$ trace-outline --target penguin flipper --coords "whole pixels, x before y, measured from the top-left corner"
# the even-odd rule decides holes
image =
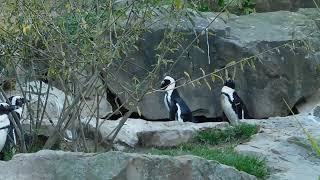
[[[239,119],[246,119],[246,118],[248,115],[248,111],[245,105],[242,100],[235,91],[233,94],[234,101],[233,102],[235,106],[235,109],[237,113]]]
[[[169,115],[169,119],[173,121],[176,119],[176,114],[178,109],[176,105],[174,104],[176,103],[172,103],[172,105],[170,107]]]

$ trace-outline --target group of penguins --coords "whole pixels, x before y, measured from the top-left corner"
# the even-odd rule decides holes
[[[3,154],[5,150],[10,150],[15,144],[16,146],[16,139],[15,130],[13,125],[9,119],[9,113],[16,113],[17,117],[20,119],[22,114],[23,106],[26,102],[26,101],[23,97],[19,96],[13,96],[8,99],[11,102],[4,102],[0,103],[0,154],[0,159],[3,159]]]
[[[10,103],[8,102],[4,102],[0,103],[0,159],[2,158],[4,150],[11,149],[13,145],[16,145],[16,139],[14,127],[9,119],[9,113],[15,113],[20,119],[22,114],[23,106],[26,102],[24,98],[20,96],[13,96],[9,98]],[[161,83],[161,89],[165,91],[164,102],[166,107],[169,112],[169,119],[173,121],[186,122],[200,122],[194,116],[193,118],[192,112],[185,102],[180,96],[176,87],[176,82],[171,76],[166,76]],[[223,112],[230,124],[235,126],[239,124],[240,119],[250,119],[247,109],[243,102],[235,90],[235,83],[233,79],[228,79],[224,84],[221,90],[221,95],[220,99]]]
[[[166,107],[169,112],[169,119],[173,121],[175,120],[181,122],[188,122],[186,121],[197,123],[200,121],[192,115],[192,112],[185,102],[180,96],[176,88],[176,82],[171,76],[166,76],[161,83],[161,89],[165,91],[164,102]],[[239,119],[247,119],[251,118],[248,113],[248,111],[245,105],[235,90],[235,82],[231,79],[227,79],[223,86],[221,90],[220,101],[223,112],[223,118],[227,120],[231,125],[235,126],[239,124]]]

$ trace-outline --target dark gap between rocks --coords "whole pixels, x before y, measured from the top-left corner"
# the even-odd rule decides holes
[[[295,114],[299,114],[300,113],[297,107],[298,106],[302,104],[307,103],[306,98],[304,97],[300,97],[302,98],[298,99],[298,101],[294,104],[292,108],[291,107],[292,112],[290,111],[289,110],[288,116],[295,115]]]

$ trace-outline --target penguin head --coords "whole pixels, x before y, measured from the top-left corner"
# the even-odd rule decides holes
[[[20,96],[11,96],[9,99],[10,103],[15,106],[19,107],[23,107],[23,105],[27,102],[26,99]]]
[[[20,96],[13,96],[9,98],[9,100],[11,104],[11,105],[15,107],[14,111],[18,114],[20,118],[22,117],[23,105],[27,102],[26,99]]]
[[[15,110],[16,108],[16,106],[12,105],[7,104],[9,103],[0,103],[0,114],[8,114],[10,112]]]
[[[234,80],[230,79],[229,79],[225,82],[224,86],[226,86],[232,89],[235,89],[235,84]]]
[[[175,85],[175,81],[172,77],[168,76],[167,75],[161,83],[161,89],[164,90],[169,90],[174,89]]]

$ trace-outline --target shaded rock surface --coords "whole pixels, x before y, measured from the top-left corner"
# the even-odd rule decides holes
[[[238,61],[243,58],[250,57],[265,52],[253,61],[250,61],[251,67],[247,63],[242,71],[238,66],[236,77],[236,87],[240,95],[248,107],[250,115],[256,118],[263,118],[273,116],[284,116],[289,113],[281,98],[287,99],[291,107],[302,98],[312,95],[320,86],[320,77],[317,68],[320,63],[319,48],[320,36],[317,25],[313,19],[303,13],[296,12],[278,11],[280,12],[260,13],[243,16],[233,16],[227,21],[218,18],[208,27],[208,31],[212,33],[208,38],[209,45],[210,65],[208,59],[207,48],[207,39],[205,33],[201,34],[197,42],[200,48],[192,47],[185,56],[176,63],[170,74],[175,79],[186,78],[185,71],[194,79],[203,75],[201,69],[208,73],[224,66],[232,60]],[[108,85],[113,92],[117,92],[123,103],[129,95],[125,93],[119,84],[125,85],[133,82],[133,75],[138,79],[144,79],[156,62],[157,52],[155,48],[161,40],[169,22],[171,26],[177,25],[176,31],[183,32],[183,37],[179,42],[183,47],[176,53],[168,54],[165,58],[175,61],[182,51],[195,37],[195,33],[199,34],[213,19],[217,15],[214,13],[201,13],[202,16],[196,15],[192,16],[194,27],[188,19],[181,18],[178,22],[165,18],[163,14],[158,14],[154,19],[157,23],[148,27],[150,32],[144,34],[142,40],[137,43],[138,51],[134,51],[128,55],[124,62],[119,62],[119,66],[125,67],[123,71],[117,71],[115,81],[107,80]],[[192,111],[199,109],[205,109],[207,113],[199,114],[212,118],[219,117],[222,113],[219,100],[220,90],[223,84],[217,80],[213,83],[209,77],[208,80],[212,90],[210,90],[204,81],[194,87],[190,84],[177,89],[190,107]],[[164,119],[169,117],[163,101],[164,93],[156,92],[145,96],[139,105],[142,115],[148,119]],[[303,42],[299,40],[310,43],[315,51],[307,51]],[[163,76],[159,76],[158,83],[153,84],[155,89],[159,88]],[[177,83],[182,84],[186,80],[182,80]],[[173,65],[169,61],[167,67]],[[110,68],[111,71],[118,68]],[[167,68],[161,72],[167,72]],[[290,44],[284,46],[285,42]],[[282,48],[275,48],[282,45]],[[219,75],[224,76],[224,72]]]
[[[312,180],[317,179],[320,175],[320,158],[317,157],[311,146],[309,141],[296,120],[292,117],[278,118],[272,118],[265,120],[247,120],[247,122],[261,125],[261,132],[257,134],[247,143],[237,146],[236,149],[238,152],[262,157],[266,158],[267,164],[271,170],[269,180],[275,180],[279,179],[284,180],[298,180],[302,179],[307,180]],[[309,115],[296,115],[295,117],[299,120],[305,129],[320,143],[320,118]]]
[[[157,122],[147,121],[139,119],[128,119],[116,138],[115,141],[121,144],[132,147],[138,146],[147,147],[169,147],[176,146],[189,141],[200,131],[203,131],[218,128],[223,128],[229,125],[225,122],[200,123],[196,124],[188,122],[186,123],[182,123],[177,121],[161,122]],[[118,124],[120,120],[116,121],[107,121],[102,124],[99,131],[102,137],[103,141],[107,142],[113,136],[107,137]],[[95,127],[95,119],[89,123],[93,131]],[[101,123],[103,120],[100,120]]]
[[[109,152],[101,154],[90,154],[43,150],[34,154],[20,154],[16,156],[10,162],[0,162],[0,168],[1,178],[9,180],[44,180],[63,180],[67,179],[78,180],[104,180],[108,179],[119,180],[139,180],[150,179],[179,180],[181,179],[192,180],[206,179],[211,180],[252,180],[257,179],[253,176],[228,166],[220,164],[214,161],[210,161],[192,156],[183,156],[177,157],[128,154],[120,152]]]
[[[257,12],[262,12],[277,11],[282,10],[295,11],[300,8],[312,8],[316,7],[315,2],[319,3],[320,1],[316,0],[315,1],[313,0],[255,0],[253,1],[255,4],[255,8]]]

